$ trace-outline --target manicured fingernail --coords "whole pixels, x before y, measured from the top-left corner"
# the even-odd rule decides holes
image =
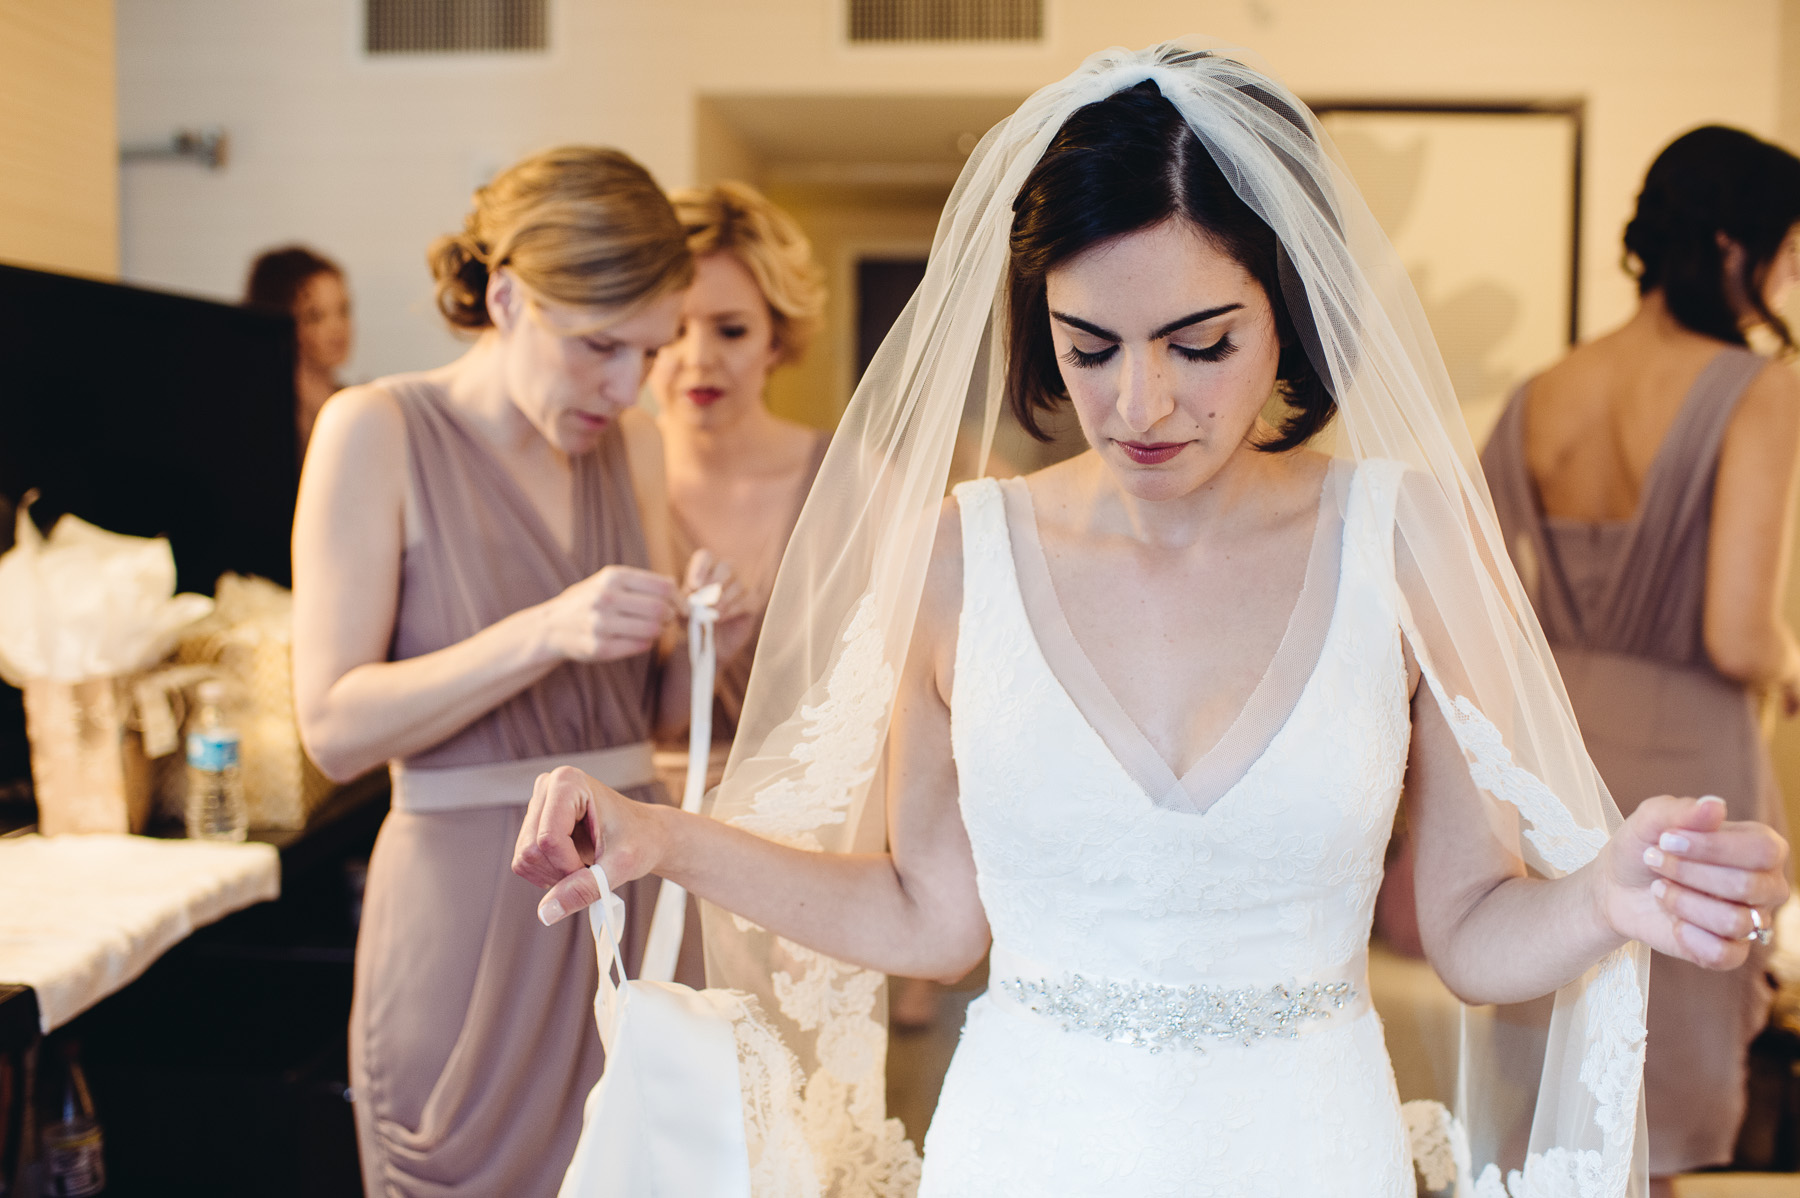
[[[1652,883],[1650,887],[1650,891],[1654,897],[1660,900],[1665,896],[1668,890],[1668,886],[1667,882],[1659,878]]]
[[[1662,850],[1655,846],[1650,846],[1643,852],[1643,860],[1646,865],[1656,868],[1663,865],[1665,858]]]
[[[1680,853],[1687,852],[1691,847],[1690,841],[1685,837],[1673,832],[1664,832],[1659,839],[1659,844],[1662,849],[1671,852]]]
[[[1714,795],[1707,795],[1700,798],[1699,803],[1703,805],[1708,804],[1716,804],[1721,807],[1725,806],[1725,802],[1721,797]]]
[[[565,912],[561,904],[556,899],[547,896],[538,906],[538,916],[543,926],[551,926],[564,917]]]

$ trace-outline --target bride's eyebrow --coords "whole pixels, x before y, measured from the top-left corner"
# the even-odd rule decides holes
[[[1187,314],[1158,328],[1151,336],[1151,340],[1161,339],[1190,326],[1204,322],[1233,311],[1242,309],[1242,303],[1231,303]],[[1052,317],[1064,324],[1104,340],[1118,343],[1124,339],[1117,333],[1074,316],[1052,310]]]
[[[1151,340],[1161,339],[1189,326],[1205,322],[1230,312],[1242,309],[1242,303],[1232,303],[1192,313],[1160,327],[1152,334]]]

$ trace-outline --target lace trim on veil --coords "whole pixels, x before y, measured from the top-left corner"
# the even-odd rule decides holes
[[[743,994],[744,1013],[735,1023],[755,1198],[910,1198],[918,1186],[922,1161],[899,1120],[885,1117],[885,1028],[877,1016],[885,976],[840,961],[783,938],[776,938],[777,959],[791,966],[772,975],[780,1016],[816,1036],[817,1069],[808,1074],[755,998]],[[841,649],[826,681],[824,701],[803,709],[804,735],[791,749],[792,760],[805,766],[800,779],[785,778],[757,793],[749,811],[730,822],[760,836],[819,852],[818,829],[844,823],[857,791],[874,776],[894,673],[885,656],[873,592],[863,597],[841,639]],[[733,915],[740,930],[755,926]]]
[[[1415,1162],[1427,1184],[1435,1189],[1447,1184],[1445,1169],[1454,1166],[1459,1192],[1479,1198],[1623,1198],[1629,1187],[1647,1031],[1642,1016],[1642,984],[1631,945],[1615,950],[1574,985],[1586,987],[1578,1005],[1590,1043],[1578,1076],[1595,1101],[1594,1122],[1600,1133],[1600,1150],[1556,1148],[1527,1155],[1523,1170],[1512,1170],[1503,1182],[1499,1166],[1490,1162],[1472,1182],[1468,1134],[1460,1119],[1436,1102],[1406,1103],[1404,1109]],[[1498,727],[1465,695],[1451,696],[1443,684],[1396,579],[1392,593],[1395,610],[1424,677],[1468,762],[1472,779],[1481,790],[1516,809],[1529,826],[1523,833],[1548,864],[1565,875],[1591,862],[1609,838],[1605,829],[1583,827],[1544,781],[1515,762]],[[1400,463],[1368,461],[1360,473],[1368,478],[1367,500],[1376,503],[1379,518],[1368,525],[1386,532],[1378,546],[1385,559],[1382,577],[1396,578],[1392,529],[1404,467]]]

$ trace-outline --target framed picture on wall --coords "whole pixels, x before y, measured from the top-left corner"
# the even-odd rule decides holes
[[[1576,103],[1320,103],[1313,106],[1396,249],[1416,288],[1477,445],[1483,443],[1507,397],[1518,384],[1558,359],[1574,342],[1577,331],[1583,108]]]

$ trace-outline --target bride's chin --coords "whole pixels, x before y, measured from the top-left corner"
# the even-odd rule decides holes
[[[1114,479],[1121,488],[1135,499],[1147,502],[1162,502],[1182,499],[1201,489],[1208,479],[1195,477],[1191,471],[1171,471],[1137,467],[1113,470]]]

